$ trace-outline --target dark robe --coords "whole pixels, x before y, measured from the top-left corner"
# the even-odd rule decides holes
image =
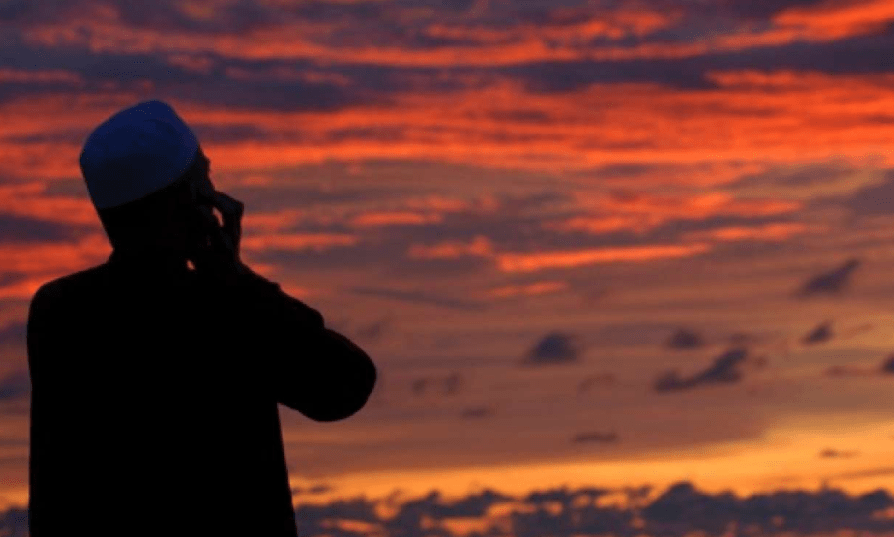
[[[27,355],[32,385],[29,474],[29,527],[32,537],[59,537],[81,533],[96,536],[228,536],[293,537],[297,534],[277,402],[319,422],[347,419],[365,405],[376,381],[376,370],[369,356],[345,337],[325,327],[321,313],[283,292],[279,285],[251,272],[235,287],[223,288],[174,261],[114,253],[107,263],[45,283],[31,299],[27,328]]]

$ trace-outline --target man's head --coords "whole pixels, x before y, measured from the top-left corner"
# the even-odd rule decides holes
[[[118,111],[97,127],[88,138],[80,155],[80,165],[91,198],[114,249],[132,252],[150,251],[155,254],[172,254],[181,257],[190,251],[195,240],[202,240],[203,235],[199,207],[204,204],[210,209],[215,191],[209,179],[209,161],[202,151],[195,134],[169,104],[158,100],[149,100]]]
[[[199,148],[192,163],[182,175],[170,185],[139,199],[118,206],[97,210],[99,217],[114,249],[150,252],[154,254],[185,258],[204,237],[204,229],[197,207],[203,205],[212,210],[214,187],[210,179],[210,161]]]

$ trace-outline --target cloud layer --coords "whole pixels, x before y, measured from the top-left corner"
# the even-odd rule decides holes
[[[617,489],[594,487],[571,489],[567,487],[533,491],[523,496],[512,496],[489,489],[450,501],[434,490],[423,497],[374,500],[363,497],[320,504],[297,502],[296,519],[300,535],[332,534],[348,537],[366,535],[429,535],[433,533],[447,537],[466,535],[520,536],[559,535],[636,535],[680,537],[697,533],[714,536],[725,535],[729,531],[766,534],[813,535],[846,531],[880,533],[894,528],[890,513],[894,501],[886,491],[878,490],[852,496],[835,489],[779,491],[741,497],[728,492],[712,494],[700,491],[689,482],[681,481],[661,492],[649,487]],[[27,536],[27,511],[9,510],[0,519],[0,529],[11,537]],[[317,493],[316,488],[297,491],[300,496]],[[72,529],[90,529],[73,524]]]

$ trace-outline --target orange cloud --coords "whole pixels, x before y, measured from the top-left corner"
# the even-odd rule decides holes
[[[0,82],[12,83],[69,83],[75,85],[82,85],[84,82],[83,77],[78,73],[62,70],[56,70],[34,71],[9,68],[0,68]]]
[[[493,212],[499,208],[499,200],[492,194],[484,194],[473,200],[439,195],[431,195],[416,197],[412,197],[405,200],[401,200],[401,205],[407,208],[415,210],[422,210],[437,211],[445,213],[457,213],[470,211],[479,212]]]
[[[244,170],[257,176],[259,169],[338,161],[359,161],[367,159],[419,159],[496,168],[554,172],[596,169],[613,164],[672,165],[673,172],[655,171],[655,182],[706,187],[727,182],[768,165],[873,155],[894,163],[891,151],[892,128],[889,122],[875,120],[894,110],[894,75],[835,75],[782,71],[765,73],[749,70],[708,73],[719,89],[682,90],[649,83],[600,84],[559,94],[529,93],[521,83],[505,80],[448,94],[417,92],[395,96],[391,105],[357,105],[333,111],[297,111],[231,110],[207,103],[171,102],[187,121],[211,125],[252,124],[272,133],[278,141],[250,140],[203,144],[217,171]],[[10,136],[39,135],[62,129],[87,133],[117,108],[133,104],[138,97],[121,94],[114,98],[86,95],[75,97],[24,97],[0,106]],[[15,143],[0,139],[0,172],[16,177],[49,179],[80,177],[77,165],[80,143]],[[333,133],[389,128],[405,134],[398,140],[337,136]]]
[[[273,234],[245,237],[241,241],[240,248],[257,251],[276,250],[295,251],[309,249],[319,251],[341,246],[353,246],[359,242],[359,238],[353,235],[337,233],[273,233]]]
[[[554,293],[568,289],[568,283],[560,281],[545,281],[522,285],[511,285],[494,288],[488,292],[488,296],[495,298],[505,298],[519,296],[531,296]]]
[[[574,217],[563,221],[546,223],[544,228],[562,231],[585,231],[596,234],[624,230],[631,230],[642,233],[671,220],[700,220],[719,215],[731,215],[752,217],[767,216],[791,212],[801,208],[802,202],[765,199],[735,199],[730,194],[717,192],[692,195],[659,195],[647,193],[629,193],[620,191],[594,198],[592,193],[578,191],[574,193],[579,205],[593,210],[596,214],[592,216]]]
[[[694,232],[685,235],[685,239],[696,241],[704,240],[737,241],[749,240],[777,242],[786,240],[795,235],[811,232],[822,231],[826,228],[812,228],[802,223],[774,223],[752,227],[738,226],[732,226],[709,230]]]
[[[826,41],[878,31],[893,17],[888,0],[869,0],[861,2],[831,2],[818,6],[792,8],[777,14],[767,28],[740,27],[693,37],[691,42],[644,42],[634,45],[591,45],[594,38],[620,39],[630,36],[645,37],[657,30],[671,27],[683,17],[682,10],[665,8],[660,11],[644,6],[631,5],[612,10],[594,11],[591,6],[580,8],[554,8],[547,20],[497,29],[469,22],[466,26],[436,22],[424,29],[430,37],[475,41],[473,45],[448,45],[431,48],[413,48],[412,43],[404,45],[346,45],[328,42],[333,34],[351,29],[338,21],[306,21],[294,19],[233,35],[195,32],[172,28],[148,28],[128,26],[111,6],[91,5],[72,19],[31,25],[23,35],[28,43],[56,47],[84,47],[95,53],[170,54],[173,62],[199,72],[208,70],[200,55],[207,53],[252,60],[284,59],[305,59],[333,63],[362,63],[408,67],[501,66],[543,61],[611,60],[678,58],[800,41]],[[214,9],[207,4],[192,4],[185,10],[194,18],[203,20],[213,16]],[[403,24],[417,24],[416,20],[405,20]]]
[[[41,286],[45,283],[57,277],[56,275],[43,276],[39,275],[32,275],[22,280],[12,284],[0,286],[0,300],[30,300]]]
[[[278,232],[287,228],[309,220],[314,220],[310,214],[306,211],[298,209],[288,209],[283,211],[257,213],[247,210],[243,219],[243,229],[251,229],[259,234],[264,233]]]
[[[443,218],[442,214],[425,214],[407,211],[385,211],[383,212],[371,212],[362,214],[355,217],[350,221],[352,225],[358,227],[374,227],[394,225],[422,225],[442,222]]]
[[[682,10],[650,11],[647,6],[640,6],[637,10],[627,7],[615,10],[594,11],[590,5],[585,8],[566,8],[558,7],[551,11],[548,19],[537,23],[522,23],[515,26],[499,28],[480,25],[466,25],[443,23],[434,23],[425,28],[425,33],[432,37],[459,40],[474,41],[484,44],[504,44],[508,42],[530,42],[547,39],[572,45],[598,38],[620,39],[629,36],[643,37],[655,31],[669,26],[681,18]]]
[[[414,245],[409,248],[407,253],[409,257],[419,259],[450,259],[468,256],[474,256],[489,257],[493,255],[493,246],[490,240],[482,234],[474,238],[469,244],[456,241],[450,241],[431,246]]]
[[[2,292],[5,296],[23,298],[31,296],[37,289],[41,283],[105,262],[111,253],[111,247],[104,234],[91,234],[75,242],[33,244],[29,243],[0,243],[0,272],[20,272],[28,275],[25,281],[4,288]]]
[[[85,225],[100,224],[96,211],[86,194],[86,185],[84,198],[65,196],[45,195],[47,184],[31,183],[0,185],[0,214],[5,214],[39,219],[57,223]]]
[[[773,22],[781,26],[795,27],[811,35],[825,39],[839,39],[856,35],[872,33],[884,29],[894,18],[894,4],[889,0],[853,0],[845,2],[837,1],[827,1],[817,6],[805,7],[794,7],[781,12],[774,17]]]
[[[448,46],[431,49],[414,49],[403,45],[351,46],[324,44],[329,34],[338,29],[333,23],[295,21],[253,29],[237,35],[196,33],[183,30],[133,27],[122,22],[114,9],[107,6],[91,6],[89,10],[70,20],[32,25],[23,35],[28,44],[53,47],[84,47],[95,53],[163,54],[184,51],[213,53],[234,58],[258,60],[273,59],[311,59],[322,62],[387,64],[396,66],[505,65],[541,60],[575,60],[583,57],[582,47],[574,42],[600,35],[624,36],[628,33],[641,33],[664,23],[667,16],[660,13],[645,15],[630,11],[619,14],[613,23],[595,18],[564,28],[538,29],[532,26],[522,28],[498,42],[485,43],[470,52],[468,47]],[[571,41],[565,44],[549,43],[557,34]],[[433,26],[433,34],[448,34],[450,30],[442,26]]]
[[[350,215],[350,205],[338,206],[312,207],[305,209],[287,209],[274,212],[255,213],[247,211],[243,226],[262,232],[275,232],[303,224],[332,225],[346,222],[357,227],[377,227],[393,225],[422,225],[442,222],[444,214],[471,211],[478,213],[492,212],[498,208],[500,202],[492,195],[485,195],[473,200],[437,195],[403,198],[393,205],[402,209],[374,211]]]
[[[374,227],[394,225],[422,225],[442,222],[446,214],[464,212],[491,213],[499,207],[499,201],[491,193],[472,200],[440,195],[431,195],[415,197],[400,200],[393,205],[400,209],[373,211],[363,213],[350,218],[350,223],[357,227]]]
[[[571,268],[593,264],[617,262],[643,262],[660,259],[691,257],[708,251],[711,247],[706,244],[681,245],[640,246],[621,248],[601,248],[572,251],[540,252],[527,254],[507,253],[496,254],[497,267],[504,272],[531,272],[540,270],[562,268]]]

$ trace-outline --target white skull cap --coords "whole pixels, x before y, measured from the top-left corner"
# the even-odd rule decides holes
[[[194,133],[167,103],[157,100],[149,100],[119,111],[97,127],[89,136],[80,155],[79,163],[91,200],[97,209],[115,207],[144,197],[174,183],[191,165],[198,148],[198,142]]]

